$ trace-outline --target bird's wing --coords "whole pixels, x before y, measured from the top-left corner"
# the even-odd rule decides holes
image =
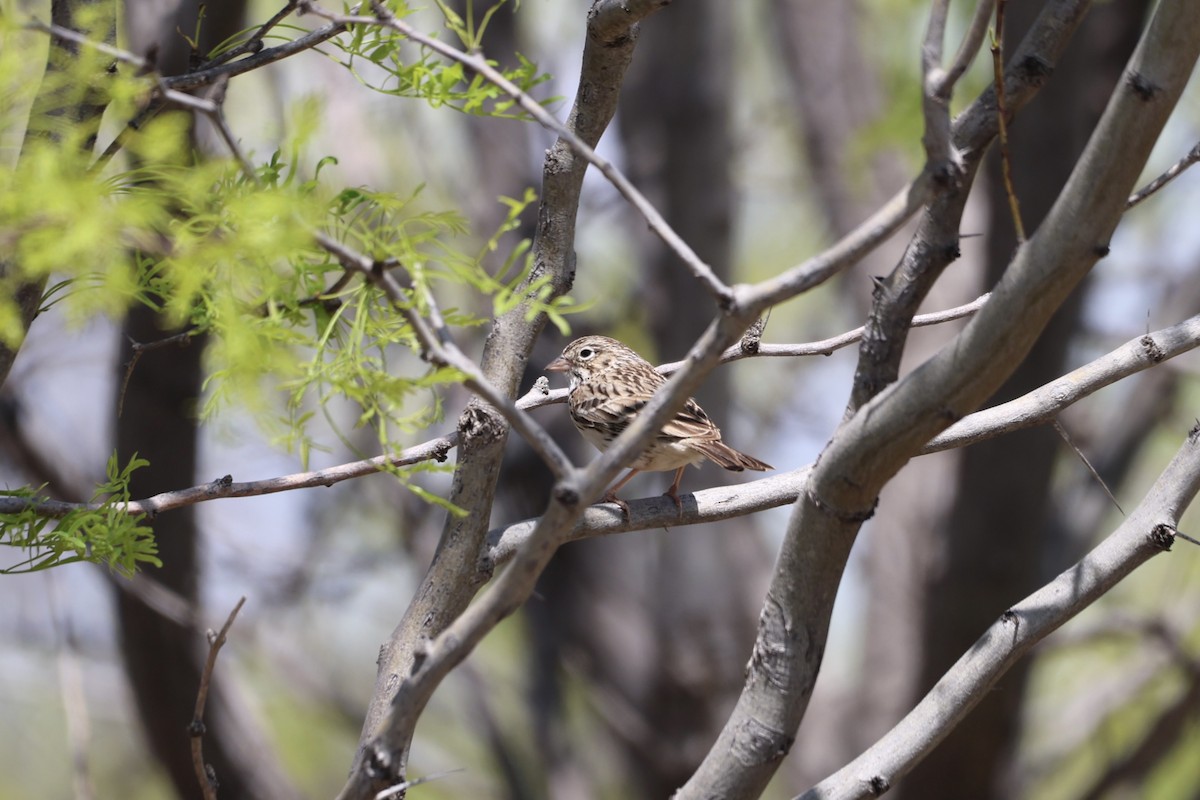
[[[623,391],[610,389],[608,392],[592,394],[582,399],[578,399],[578,395],[573,393],[570,398],[572,417],[578,425],[597,429],[608,433],[610,439],[620,433],[637,413],[648,402],[650,395],[628,389]]]
[[[694,399],[689,398],[684,407],[670,420],[665,424],[662,430],[663,434],[672,437],[683,439],[697,439],[711,441],[719,441],[721,437],[720,431]]]

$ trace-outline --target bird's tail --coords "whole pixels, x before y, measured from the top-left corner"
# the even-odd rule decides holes
[[[704,441],[702,442],[691,442],[693,446],[711,461],[728,470],[735,471],[751,470],[758,471],[765,471],[774,469],[771,465],[732,448],[720,441]]]

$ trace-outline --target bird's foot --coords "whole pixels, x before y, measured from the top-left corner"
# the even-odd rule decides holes
[[[624,519],[628,521],[631,517],[628,505],[625,501],[617,497],[613,491],[609,491],[600,499],[599,503],[611,503],[617,505],[621,509]]]
[[[674,486],[664,493],[663,496],[670,498],[676,505],[679,515],[682,516],[683,508],[682,500]]]

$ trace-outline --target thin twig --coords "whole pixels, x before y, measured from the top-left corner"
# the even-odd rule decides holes
[[[345,25],[331,23],[308,33],[296,39],[271,48],[266,48],[245,58],[227,63],[205,67],[184,74],[163,79],[163,83],[166,87],[183,90],[211,85],[223,76],[231,78],[312,49],[346,31]]]
[[[1200,143],[1197,143],[1188,153],[1165,172],[1143,188],[1136,192],[1128,198],[1126,208],[1132,208],[1161,189],[1181,174],[1192,165],[1200,161]]]
[[[109,506],[127,514],[152,516],[158,513],[215,499],[255,496],[321,486],[327,487],[343,481],[431,460],[444,461],[458,442],[458,432],[449,434],[406,449],[397,454],[386,454],[321,470],[310,471],[236,484],[229,475],[206,484],[160,493],[147,498]],[[79,503],[15,496],[0,496],[0,514],[9,514],[31,509],[44,517],[59,518],[78,510],[97,510],[103,506],[99,503]]]
[[[991,49],[993,60],[994,84],[996,94],[998,133],[998,144],[1000,156],[1003,182],[1012,217],[1018,245],[1024,243],[1026,237],[1012,176],[1010,152],[1008,142],[1005,89],[1003,67],[1003,51],[1004,15],[1006,0],[996,0],[996,29],[993,35]]]
[[[214,85],[210,98],[213,104],[213,110],[206,114],[217,130],[233,156],[237,159],[240,167],[246,175],[257,182],[257,174],[255,168],[238,144],[236,139],[226,120],[223,109],[229,77],[223,75]]]
[[[95,175],[104,169],[114,156],[124,148],[132,137],[136,133],[149,121],[155,117],[164,107],[164,103],[159,99],[153,99],[136,113],[95,160],[89,169],[90,175]]]
[[[427,775],[417,779],[407,780],[379,792],[374,796],[374,800],[388,800],[405,791],[416,786],[443,778],[458,773],[465,772],[465,768],[454,768],[456,769],[445,770]]]
[[[729,348],[722,354],[721,363],[727,363],[753,357],[794,357],[826,355],[860,341],[866,328],[862,326],[830,338],[807,343],[791,344],[777,344],[761,343],[749,350],[742,342]],[[983,295],[967,304],[944,310],[916,316],[912,319],[911,327],[921,327],[944,323],[973,315],[985,304],[991,293]],[[661,373],[669,375],[683,365],[683,360],[664,364],[656,368]]]
[[[262,51],[265,36],[297,8],[297,0],[289,0],[284,7],[262,25],[246,40],[201,65],[200,69],[207,69],[219,66],[245,54],[255,54]],[[228,75],[223,76],[228,80]]]
[[[1063,441],[1068,445],[1083,463],[1121,514],[1126,515],[1110,488],[1084,453],[1074,442],[1059,419],[1055,418],[1052,424],[1055,430]]]
[[[990,19],[996,0],[981,0],[977,4],[972,20],[951,65],[945,72],[941,81],[936,88],[939,94],[949,92],[966,71],[977,54],[986,36]]]
[[[150,343],[141,343],[131,340],[131,358],[127,364],[120,388],[117,403],[117,418],[122,417],[125,398],[129,382],[136,367],[144,353],[172,345],[187,346],[192,338],[198,334],[198,330],[190,329],[188,330]]]
[[[92,40],[80,33],[58,25],[43,23],[35,19],[25,24],[28,29],[45,33],[52,37],[97,50],[118,60],[136,67],[142,71],[150,71],[154,66],[145,59],[135,54],[100,41]],[[152,99],[158,97],[169,103],[210,115],[216,112],[216,106],[209,101],[171,88],[161,76],[155,76],[155,83],[151,90]]]
[[[218,653],[225,643],[227,635],[245,601],[244,595],[238,601],[219,632],[215,634],[210,629],[207,633],[209,644],[209,652],[202,672],[192,721],[189,726],[189,734],[191,738],[191,752],[194,770],[205,800],[216,800],[216,781],[210,767],[204,763],[202,749],[202,739],[205,729],[203,719],[209,689]]]

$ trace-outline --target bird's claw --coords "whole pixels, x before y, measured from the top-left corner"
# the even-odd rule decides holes
[[[617,497],[613,492],[609,492],[600,499],[599,503],[611,503],[616,505],[621,509],[623,517],[628,522],[631,518],[630,510],[627,503],[623,500]]]

